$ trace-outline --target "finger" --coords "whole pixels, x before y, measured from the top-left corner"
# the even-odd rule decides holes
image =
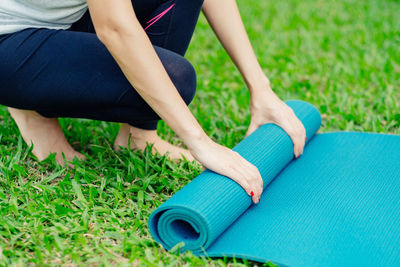
[[[295,140],[296,152],[296,158],[299,158],[302,153],[304,141],[301,137],[302,135],[298,133],[295,133],[294,136]]]
[[[298,120],[296,116],[297,124],[298,124],[297,128],[298,134],[297,132],[298,139],[299,151],[299,155],[302,155],[304,151],[305,144],[306,138],[306,132],[304,126],[299,119]]]
[[[298,118],[292,108],[288,107],[288,111],[287,115],[289,119],[285,120],[284,124],[287,129],[287,131],[291,138],[294,145],[294,154],[297,159],[303,152],[305,137],[305,131],[304,127],[302,123]]]
[[[245,180],[245,183],[248,185],[246,189],[246,192],[252,197],[257,193],[256,188],[253,181],[252,182],[251,176],[247,171],[246,165],[245,167],[240,161],[236,163],[234,168],[236,172],[237,172],[241,179]]]
[[[260,197],[259,196],[255,194],[252,198],[252,200],[254,204],[258,204],[260,200]]]
[[[250,184],[246,178],[241,172],[236,169],[238,167],[232,167],[234,168],[229,168],[231,169],[227,176],[239,184],[245,191],[249,196],[251,196],[253,191],[253,195],[254,195],[254,191],[250,185]]]
[[[253,188],[255,188],[255,192],[253,198],[253,202],[255,203],[259,203],[260,201],[261,196],[263,189],[261,185],[260,186],[260,182],[258,182],[259,177],[256,172],[256,174],[254,174],[256,178],[257,177],[255,182],[253,182]]]
[[[243,188],[244,188],[246,192],[252,199],[253,203],[258,203],[259,195],[257,185],[256,185],[251,177],[251,173],[250,175],[246,170],[247,169],[239,160],[239,163],[238,161],[233,169],[237,173],[232,176]]]
[[[290,137],[293,144],[293,153],[295,158],[298,158],[300,154],[301,148],[299,144],[299,140],[298,136],[295,131],[291,123],[290,122],[288,123],[285,122],[285,123],[280,126],[283,128],[283,129],[289,136]]]
[[[275,123],[279,126],[287,133],[291,140],[293,144],[293,151],[294,157],[296,157],[297,159],[298,153],[298,149],[296,137],[295,132],[295,128],[293,120],[294,112],[290,108],[286,110],[286,114],[282,116],[287,119],[285,119],[278,121],[280,122],[275,121],[274,123]]]
[[[305,137],[306,139],[305,133],[305,129],[303,125],[299,119],[293,114],[293,115],[290,121],[287,122],[282,126],[289,135],[293,143],[294,147],[293,152],[294,150],[294,155],[297,159],[303,152],[305,143]]]
[[[247,194],[253,198],[255,194],[255,190],[250,182],[249,178],[248,180],[249,175],[246,174],[245,169],[240,162],[243,160],[243,159],[239,153],[235,151],[231,151],[233,156],[230,160],[230,161],[229,165],[225,166],[228,168],[223,168],[220,172],[216,171],[219,173],[226,176],[231,179],[233,180],[241,186]]]
[[[259,198],[260,198],[263,190],[263,180],[259,171],[257,167],[246,160],[243,160],[244,164],[248,171],[249,171],[252,183],[254,183],[255,192],[255,196]]]
[[[302,148],[302,154],[304,153],[304,149],[306,144],[307,137],[305,128],[303,124],[301,122],[302,136],[303,145]]]
[[[300,157],[303,152],[304,146],[304,138],[303,140],[302,135],[297,133],[298,134],[294,134],[293,139],[295,140],[294,149],[295,157],[298,158]]]
[[[252,199],[254,203],[258,203],[260,199],[262,193],[263,187],[263,181],[259,172],[256,166],[255,166],[246,160],[244,158],[241,162],[241,164],[242,170],[246,172],[244,175],[245,175],[250,186],[253,190],[254,196],[253,194]]]

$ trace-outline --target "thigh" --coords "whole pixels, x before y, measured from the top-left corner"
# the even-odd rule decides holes
[[[147,22],[152,18],[159,13],[163,12],[162,8],[169,3],[173,4],[175,0],[132,0],[132,5],[134,9],[136,17],[144,29],[148,26]],[[72,31],[95,33],[95,30],[90,16],[89,9],[78,21],[73,24],[69,30]],[[159,12],[156,15],[155,12]]]
[[[44,29],[28,29],[10,35],[0,43],[0,104],[25,109],[72,109],[84,106],[88,108],[116,105],[121,95],[128,89],[134,90],[123,74],[116,62],[106,48],[93,33],[78,32]]]
[[[17,108],[35,110],[57,117],[76,117],[109,120],[109,117],[115,117],[116,121],[124,121],[123,116],[130,116],[132,120],[152,120],[160,118],[156,114],[131,85],[124,75],[120,68],[106,48],[93,33],[43,29],[28,29],[8,36],[0,42],[0,104]],[[164,48],[153,46],[168,74],[178,91],[186,101],[190,102],[193,97],[196,86],[195,72],[189,61],[180,55]],[[129,114],[122,115],[112,112],[107,116],[102,114],[99,110],[110,111],[116,108],[123,108],[120,110],[129,110]]]
[[[185,55],[192,37],[203,4],[203,0],[131,0],[137,17],[142,26],[145,30],[150,39],[153,44],[175,52],[183,56]]]
[[[132,3],[136,16],[144,29],[147,25],[146,26],[146,22],[151,19],[154,14],[155,10],[165,3],[172,0],[132,0]]]
[[[165,48],[184,56],[190,43],[204,0],[132,0],[132,4],[137,18],[143,28],[151,41],[153,45]],[[69,30],[83,32],[96,33],[88,10],[81,19],[73,24]]]

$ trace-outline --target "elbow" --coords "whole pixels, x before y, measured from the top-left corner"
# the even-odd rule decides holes
[[[108,26],[103,26],[97,29],[96,28],[96,33],[99,40],[107,47],[111,46],[120,39],[123,35],[122,31],[121,31],[120,27],[111,25],[106,25]]]
[[[96,34],[99,40],[107,47],[113,46],[116,42],[120,43],[123,39],[131,37],[135,35],[136,35],[134,29],[130,29],[120,25],[112,24],[111,23],[97,28],[96,30]]]
[[[108,27],[103,27],[96,29],[96,34],[98,38],[103,44],[107,46],[107,45],[110,41],[111,38],[109,37],[116,35],[115,30],[111,29]]]

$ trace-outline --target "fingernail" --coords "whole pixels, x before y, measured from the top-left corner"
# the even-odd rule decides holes
[[[260,198],[259,197],[258,202],[260,202]]]
[[[251,196],[254,196],[254,192],[252,190],[250,193]]]
[[[307,140],[307,137],[305,137],[305,140]]]

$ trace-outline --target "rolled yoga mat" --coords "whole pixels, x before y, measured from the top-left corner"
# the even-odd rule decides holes
[[[270,261],[281,266],[400,266],[400,136],[385,134],[350,132],[337,132],[316,134],[321,124],[320,112],[307,102],[293,100],[286,102],[293,110],[306,128],[307,140],[303,155],[298,159],[293,158],[293,144],[289,136],[276,124],[264,124],[233,148],[260,170],[264,183],[264,190],[259,204],[252,204],[251,199],[237,183],[226,177],[206,170],[194,179],[152,213],[149,219],[149,228],[153,238],[168,250],[179,243],[183,244],[181,251],[190,250],[198,256],[243,258],[261,262]]]

